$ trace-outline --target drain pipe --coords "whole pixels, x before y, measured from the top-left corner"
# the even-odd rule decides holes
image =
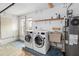
[[[11,4],[1,11],[0,12],[1,14],[3,12],[15,4],[16,3],[13,3]]]

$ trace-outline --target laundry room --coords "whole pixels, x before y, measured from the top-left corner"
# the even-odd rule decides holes
[[[78,53],[79,46],[78,48],[79,44],[78,40],[79,38],[79,7],[79,3],[0,3],[0,56],[79,56],[79,51]]]

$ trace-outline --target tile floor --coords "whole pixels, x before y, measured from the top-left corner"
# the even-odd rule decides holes
[[[3,45],[0,45],[0,56],[17,56],[18,50],[25,46],[24,43],[25,42],[19,41],[13,41],[15,42],[11,42]]]

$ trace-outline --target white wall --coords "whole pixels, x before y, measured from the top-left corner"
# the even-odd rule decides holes
[[[2,15],[1,13],[1,37],[0,42],[2,41],[6,41],[4,43],[16,40],[18,39],[18,18],[16,16],[3,13]]]
[[[27,18],[31,17],[33,20],[37,20],[50,19],[51,17],[55,18],[56,17],[56,13],[61,15],[61,17],[62,19],[65,15],[66,17],[66,8],[62,7],[56,7],[52,8],[41,10],[35,12],[29,13],[29,14],[21,16],[22,19],[24,16],[26,16]],[[46,30],[44,29],[49,30],[49,26],[54,25],[56,25],[58,23],[60,27],[62,25],[63,28],[64,24],[64,20],[61,24],[61,22],[54,22],[56,23],[48,22],[43,23],[45,22],[43,22],[39,23],[41,22],[35,23],[34,22],[32,27],[34,27],[31,29],[35,30],[35,26],[39,27],[38,28],[38,30]],[[50,29],[50,31],[51,31],[51,30]],[[62,30],[61,31],[62,33]]]
[[[75,16],[79,16],[79,3],[73,3],[71,7],[68,9],[71,10],[72,8],[73,12],[74,17]]]
[[[42,10],[40,10],[36,12],[31,13],[26,15],[28,17],[26,18],[31,17],[34,19],[32,20],[37,20],[48,19],[52,17],[55,17],[56,12],[57,13],[61,15],[61,17],[64,17],[66,13],[66,9],[64,8],[57,7],[48,9]]]

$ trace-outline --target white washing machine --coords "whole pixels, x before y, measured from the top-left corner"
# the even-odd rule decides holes
[[[24,43],[25,41],[25,47],[27,47],[33,49],[33,31],[32,30],[28,30],[27,32],[26,30],[25,38]]]
[[[49,43],[48,36],[48,32],[46,31],[34,31],[33,43],[33,47],[35,51],[40,52],[38,53],[46,54],[49,48]]]

